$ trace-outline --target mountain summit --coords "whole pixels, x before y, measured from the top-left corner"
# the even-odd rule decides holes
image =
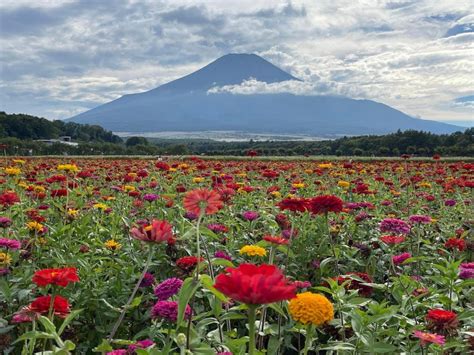
[[[77,123],[97,124],[107,129],[118,132],[199,131],[209,130],[216,131],[242,131],[256,133],[302,133],[319,136],[332,135],[382,134],[399,130],[414,129],[442,133],[449,133],[460,129],[460,127],[433,121],[416,119],[386,105],[368,100],[356,100],[344,97],[296,95],[287,93],[263,94],[238,94],[222,92],[209,92],[210,88],[228,85],[237,85],[252,78],[260,82],[273,83],[298,79],[255,54],[228,54],[216,60],[195,72],[146,92],[128,95],[90,110],[68,119]]]
[[[206,91],[215,86],[234,85],[242,83],[242,81],[253,78],[259,81],[269,83],[280,82],[290,80],[299,80],[275,66],[261,57],[254,54],[228,54],[221,57],[202,68],[197,71],[152,90],[148,93],[159,93],[167,91],[175,91],[184,92],[197,90]]]

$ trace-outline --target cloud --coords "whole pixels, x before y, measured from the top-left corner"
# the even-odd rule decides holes
[[[278,92],[338,95],[371,99],[389,104],[409,114],[430,118],[470,119],[473,110],[454,102],[456,98],[471,95],[473,84],[472,56],[474,35],[469,29],[473,22],[471,0],[447,0],[436,2],[425,0],[382,0],[374,2],[355,2],[351,0],[239,0],[238,5],[220,0],[96,0],[2,0],[0,4],[0,108],[11,112],[18,111],[54,118],[64,118],[129,93],[145,91],[189,73],[230,52],[257,53],[297,77],[303,79],[304,83],[269,84],[249,81],[235,87],[217,89],[242,94],[246,92]]]

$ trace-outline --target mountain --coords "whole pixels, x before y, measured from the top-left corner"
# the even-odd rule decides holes
[[[402,130],[413,129],[441,133],[448,133],[463,129],[456,126],[438,122],[413,118],[389,106],[370,100],[356,100],[344,97],[297,95],[285,93],[266,94],[237,94],[225,92],[212,93],[208,92],[211,88],[240,84],[244,81],[252,78],[264,83],[275,83],[298,79],[258,56],[253,54],[227,54],[195,72],[146,92],[122,96],[118,99],[102,105],[73,117],[68,120],[80,123],[97,124],[107,129],[117,132],[132,132],[228,130],[262,133],[302,133],[319,136],[332,135],[382,134]]]

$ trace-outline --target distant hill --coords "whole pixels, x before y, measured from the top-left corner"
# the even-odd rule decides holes
[[[103,129],[102,127],[95,125],[80,124],[72,122],[66,122],[58,120],[54,121],[50,121],[46,119],[24,114],[8,114],[4,112],[0,112],[0,138],[17,138],[23,140],[52,139],[56,139],[62,136],[70,136],[73,140],[81,142],[88,142],[101,143],[105,142],[112,143],[119,143],[123,140],[111,132]]]
[[[449,133],[463,129],[453,125],[414,118],[384,104],[369,100],[356,100],[344,97],[299,95],[285,93],[265,94],[239,94],[224,92],[209,92],[209,89],[230,85],[237,85],[252,78],[260,82],[275,83],[298,79],[280,69],[259,56],[252,54],[227,54],[195,72],[149,91],[142,93],[127,95],[66,120],[80,123],[97,124],[116,132],[229,130],[262,133],[305,133],[319,136],[334,135],[384,134],[396,131],[410,129],[427,131],[435,133]]]

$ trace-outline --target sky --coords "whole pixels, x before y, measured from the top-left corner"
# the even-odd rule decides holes
[[[472,126],[474,121],[474,2],[468,0],[221,0],[1,0],[0,8],[0,110],[12,113],[26,113],[53,119],[67,118],[127,94],[146,91],[194,71],[227,53],[256,53],[305,82],[272,87],[250,79],[237,88],[219,88],[215,90],[264,92],[285,91],[311,95],[340,95],[360,99],[370,99],[387,104],[412,116]]]

